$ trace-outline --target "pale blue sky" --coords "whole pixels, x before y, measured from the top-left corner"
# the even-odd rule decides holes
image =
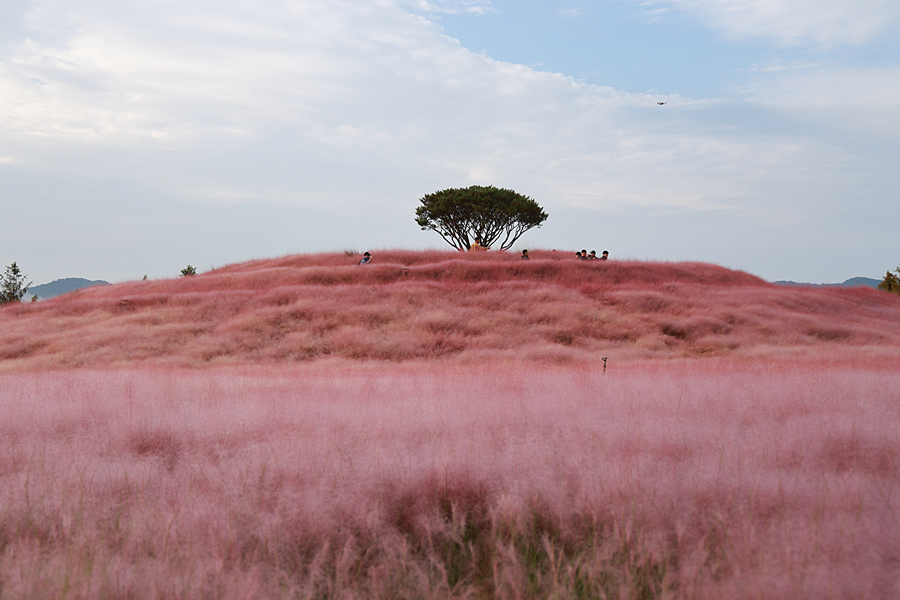
[[[740,83],[749,64],[769,59],[764,46],[746,42],[722,43],[721,36],[684,14],[671,11],[664,16],[651,14],[638,4],[630,2],[599,2],[574,4],[567,9],[550,2],[504,2],[493,2],[495,10],[478,16],[470,13],[441,16],[440,21],[450,35],[460,40],[464,46],[499,60],[522,63],[540,70],[561,72],[583,81],[626,91],[677,94],[694,97],[708,97],[734,93],[733,85]]]
[[[754,80],[753,73],[768,68],[792,65],[816,65],[836,67],[896,66],[900,55],[900,36],[895,28],[885,27],[875,31],[864,42],[840,41],[812,43],[807,37],[786,40],[777,35],[739,35],[722,27],[716,28],[694,14],[676,9],[677,3],[645,3],[626,0],[598,0],[568,3],[558,3],[535,0],[512,1],[497,0],[483,5],[483,13],[462,12],[437,15],[436,20],[467,48],[499,60],[522,63],[540,70],[560,72],[591,84],[609,86],[626,91],[676,94],[692,97],[740,97],[746,86]]]
[[[443,247],[437,234],[420,231],[413,220],[418,197],[438,189],[479,184],[513,188],[538,200],[551,216],[543,228],[526,234],[522,247],[609,249],[614,258],[708,261],[775,279],[836,283],[857,275],[877,277],[900,262],[897,224],[900,220],[900,120],[895,105],[900,93],[900,3],[892,0],[677,0],[555,2],[488,0],[260,0],[251,4],[233,0],[7,0],[0,5],[0,186],[6,234],[0,240],[0,261],[16,261],[37,284],[64,277],[119,280],[176,275],[187,263],[205,269],[233,262],[299,252],[357,249]]]

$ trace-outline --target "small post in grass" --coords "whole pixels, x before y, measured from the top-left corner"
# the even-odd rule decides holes
[[[607,365],[607,359],[608,361],[609,357],[601,357],[603,362],[603,373],[605,376]]]

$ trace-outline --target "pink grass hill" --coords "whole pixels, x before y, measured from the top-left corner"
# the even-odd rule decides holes
[[[702,356],[804,355],[825,347],[876,353],[893,352],[900,344],[900,298],[869,289],[788,288],[772,285],[752,275],[709,264],[623,261],[575,261],[568,252],[532,251],[531,261],[521,261],[517,254],[387,250],[376,252],[374,263],[360,268],[357,257],[339,253],[289,256],[226,266],[197,276],[154,281],[138,281],[81,290],[37,304],[22,304],[0,309],[0,368],[153,364],[179,366],[255,364],[278,365],[337,359],[356,361],[448,361],[468,364],[488,361],[591,362],[610,355],[618,360]]]

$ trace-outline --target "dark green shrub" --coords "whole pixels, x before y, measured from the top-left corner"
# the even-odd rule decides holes
[[[894,293],[900,294],[900,271],[900,267],[894,270],[896,271],[897,275],[887,271],[885,276],[877,287],[882,290]]]
[[[15,261],[7,267],[0,283],[0,304],[5,304],[15,302],[20,302],[31,285],[31,281],[26,283],[27,276],[22,273]]]

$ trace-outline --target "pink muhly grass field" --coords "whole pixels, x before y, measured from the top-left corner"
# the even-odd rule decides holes
[[[228,266],[192,277],[155,281],[139,281],[85,289],[43,302],[0,308],[0,369],[146,365],[190,367],[252,364],[281,365],[326,360],[396,362],[436,360],[461,364],[524,361],[536,364],[595,362],[603,355],[622,360],[703,356],[801,355],[826,347],[897,356],[900,345],[900,297],[869,289],[825,289],[777,287],[751,275],[710,264],[621,261],[577,261],[568,252],[532,251],[532,261],[521,261],[517,254],[387,250],[374,253],[374,264],[357,266],[358,257],[339,253],[289,256]]]
[[[894,598],[900,597],[900,369],[893,357],[845,360],[821,349],[817,358],[681,359],[610,365],[606,373],[588,365],[495,364],[483,367],[437,363],[337,365],[323,362],[301,368],[124,369],[32,370],[0,375],[0,598],[19,598]]]

